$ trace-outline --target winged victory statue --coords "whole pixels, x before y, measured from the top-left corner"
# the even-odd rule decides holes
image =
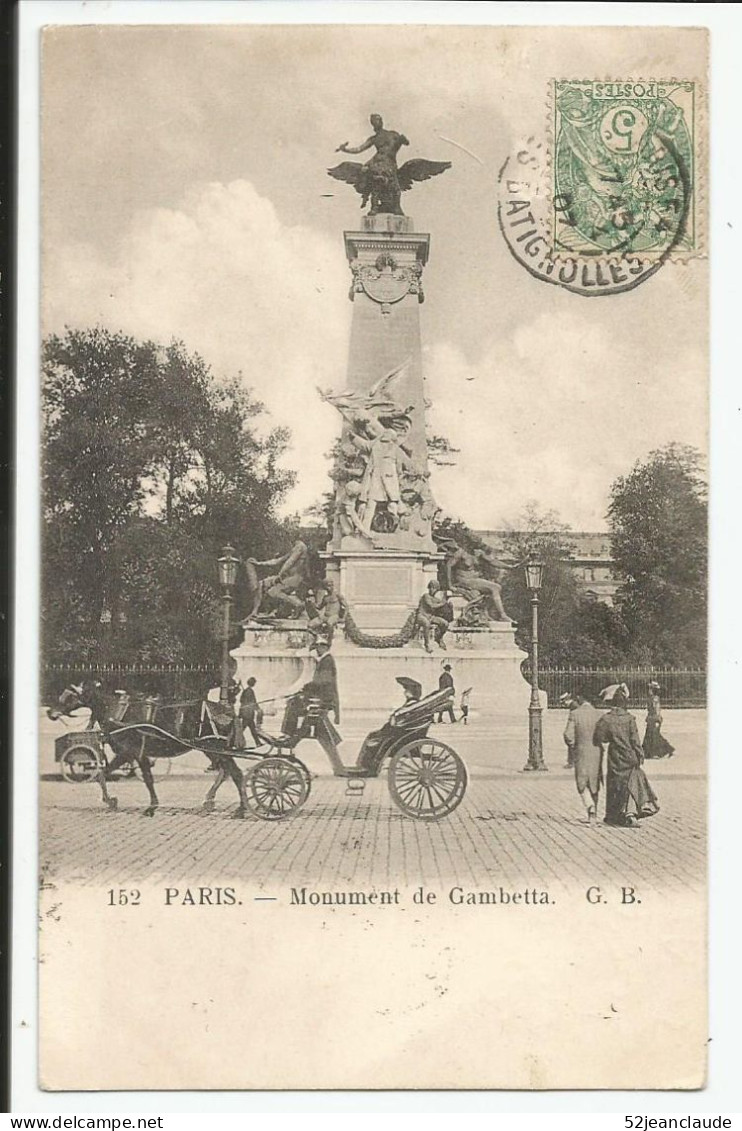
[[[355,155],[374,147],[377,153],[365,164],[347,161],[327,170],[329,175],[352,185],[362,198],[361,205],[362,209],[370,202],[369,216],[381,213],[404,214],[401,204],[401,193],[412,188],[414,183],[426,180],[451,168],[451,162],[438,162],[421,159],[411,159],[398,168],[396,156],[402,146],[409,145],[408,139],[397,131],[385,129],[380,114],[371,114],[370,121],[374,131],[359,147],[349,147],[347,142],[342,143],[335,151]]]

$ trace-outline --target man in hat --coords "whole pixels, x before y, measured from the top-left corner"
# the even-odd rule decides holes
[[[342,774],[344,768],[337,749],[343,739],[329,718],[329,711],[333,712],[335,723],[339,723],[340,708],[336,666],[327,640],[317,639],[310,648],[310,654],[315,656],[317,663],[312,680],[288,699],[282,725],[281,745],[292,749],[302,737],[314,737],[326,752],[335,773]],[[309,717],[307,711],[312,700],[319,702],[319,714]]]
[[[337,670],[334,658],[331,654],[329,641],[318,636],[309,652],[316,657],[317,661],[312,683],[317,689],[324,709],[332,712],[336,724],[340,723],[340,707],[337,677]]]
[[[594,744],[595,729],[601,715],[578,690],[573,694],[568,692],[568,700],[570,711],[564,734],[564,739],[571,754],[575,773],[576,786],[586,810],[589,824],[596,823],[599,792],[602,781],[602,749]]]
[[[451,689],[452,693],[454,692],[454,681],[451,672],[451,664],[445,663],[439,679],[439,690]],[[444,714],[448,715],[451,723],[455,723],[456,719],[453,707],[453,693],[448,705],[439,712],[436,722],[442,723]]]
[[[628,691],[624,685],[615,685],[610,701],[613,708],[599,719],[595,727],[593,742],[597,747],[607,747],[606,800],[605,824],[636,828],[640,819],[656,814],[659,809],[656,797],[641,767],[644,759],[635,718],[627,711]],[[607,700],[608,689],[604,689],[603,697]]]
[[[239,716],[243,729],[248,729],[256,746],[261,745],[261,739],[257,729],[257,726],[261,716],[259,707],[254,689],[256,684],[256,678],[252,676],[247,679],[245,688],[240,696]]]

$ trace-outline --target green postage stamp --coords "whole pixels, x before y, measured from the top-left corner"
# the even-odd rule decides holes
[[[553,80],[552,227],[553,251],[583,256],[630,255],[655,259],[682,257],[701,251],[699,233],[698,154],[696,148],[698,105],[697,82],[673,80],[635,81]]]

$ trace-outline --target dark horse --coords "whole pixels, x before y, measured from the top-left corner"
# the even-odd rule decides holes
[[[201,750],[215,762],[218,773],[204,803],[205,812],[212,811],[214,795],[228,776],[235,783],[241,803],[235,815],[241,817],[247,815],[248,807],[243,774],[228,751],[229,732],[233,723],[233,714],[216,704],[201,700],[175,703],[160,703],[156,698],[132,697],[124,692],[106,693],[98,681],[87,680],[64,689],[55,706],[48,708],[47,715],[52,720],[71,715],[82,708],[89,708],[91,712],[87,730],[97,728],[103,741],[111,747],[115,755],[110,763],[101,762],[98,777],[104,802],[111,811],[117,808],[117,799],[108,793],[106,782],[125,762],[137,763],[149,794],[150,804],[144,814],[152,817],[159,806],[151,766],[152,759],[176,756],[193,749]]]

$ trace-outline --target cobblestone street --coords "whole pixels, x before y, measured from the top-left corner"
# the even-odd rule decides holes
[[[524,742],[520,726],[502,727],[495,742],[482,724],[434,728],[441,738],[454,744],[468,764],[470,779],[465,801],[450,817],[433,824],[403,817],[390,800],[385,777],[367,782],[363,795],[347,795],[345,781],[329,776],[320,751],[307,742],[300,752],[315,776],[306,806],[287,821],[232,820],[237,798],[230,782],[221,789],[214,814],[204,815],[198,809],[212,778],[203,772],[204,759],[196,753],[174,761],[171,773],[157,784],[161,807],[153,819],[142,816],[147,793],[141,780],[121,780],[111,785],[121,808],[112,814],[102,806],[97,784],[69,785],[56,776],[49,739],[42,740],[42,873],[47,882],[57,877],[83,884],[139,883],[160,878],[172,884],[218,884],[237,880],[269,894],[272,888],[307,884],[324,889],[384,888],[421,883],[459,884],[465,887],[543,885],[551,888],[607,882],[635,884],[659,892],[670,892],[703,882],[705,852],[704,712],[667,712],[666,730],[678,749],[672,760],[648,763],[646,768],[660,800],[661,812],[634,830],[587,825],[571,771],[564,769],[563,712],[551,711],[545,714],[545,754],[550,773],[522,774]],[[343,748],[348,758],[355,755],[352,735]]]

